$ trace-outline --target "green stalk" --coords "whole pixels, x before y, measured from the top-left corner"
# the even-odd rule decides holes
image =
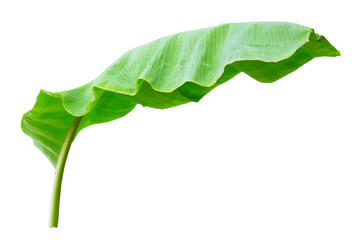
[[[64,170],[67,158],[70,148],[71,144],[74,139],[77,129],[82,118],[83,117],[75,117],[73,123],[70,127],[67,135],[61,150],[58,161],[55,176],[51,203],[50,214],[50,219],[49,226],[52,227],[58,227],[59,211],[60,201],[61,187]]]

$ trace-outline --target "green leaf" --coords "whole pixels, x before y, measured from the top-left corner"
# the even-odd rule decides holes
[[[62,175],[67,155],[72,141],[80,130],[93,124],[108,122],[126,115],[138,104],[149,107],[164,109],[190,102],[197,102],[214,88],[224,83],[239,73],[244,72],[260,82],[271,83],[292,72],[315,57],[326,56],[339,56],[340,54],[324,37],[315,33],[313,29],[297,24],[281,22],[251,22],[226,24],[204,29],[179,33],[156,40],[127,52],[94,80],[85,85],[71,90],[53,93],[44,90],[40,91],[33,109],[23,115],[22,122],[22,128],[25,134],[29,135],[34,140],[34,144],[46,155],[57,170],[54,189],[53,202],[52,226],[57,226],[59,201]]]

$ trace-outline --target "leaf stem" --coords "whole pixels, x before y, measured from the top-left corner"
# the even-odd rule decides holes
[[[80,122],[81,122],[82,117],[75,117],[74,121],[70,127],[62,147],[59,157],[56,169],[55,177],[54,182],[52,198],[51,202],[50,215],[50,219],[49,226],[52,227],[57,227],[58,225],[59,211],[60,201],[61,187],[64,170],[67,158],[70,148],[72,142],[75,136],[78,127]]]

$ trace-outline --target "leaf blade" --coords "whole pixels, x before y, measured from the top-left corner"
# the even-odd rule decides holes
[[[224,83],[239,73],[244,72],[259,81],[264,82],[273,82],[295,70],[315,57],[326,56],[338,56],[339,52],[323,37],[315,33],[313,29],[292,23],[272,22],[264,23],[238,23],[220,25],[215,27],[180,33],[162,38],[134,49],[126,53],[93,81],[78,88],[57,93],[41,92],[33,109],[24,115],[22,122],[23,131],[34,139],[35,144],[50,160],[55,167],[60,150],[73,118],[83,116],[77,132],[90,125],[110,121],[126,115],[138,104],[161,109],[176,106],[193,101],[197,102],[214,88]]]

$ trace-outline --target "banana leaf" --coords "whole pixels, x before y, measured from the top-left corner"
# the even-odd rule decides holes
[[[58,221],[61,185],[66,159],[72,142],[79,131],[91,125],[111,121],[122,117],[129,113],[138,104],[148,107],[164,109],[191,102],[197,102],[213,89],[242,72],[263,83],[271,83],[292,72],[315,57],[327,56],[332,57],[341,55],[324,37],[318,34],[311,28],[292,23],[280,22],[251,22],[247,23],[231,23],[203,29],[179,33],[165,37],[136,48],[125,53],[94,80],[80,87],[70,90],[53,93],[45,90],[41,90],[32,109],[23,115],[21,125],[23,132],[34,140],[34,145],[46,155],[56,170],[50,218],[50,227],[57,227]]]

